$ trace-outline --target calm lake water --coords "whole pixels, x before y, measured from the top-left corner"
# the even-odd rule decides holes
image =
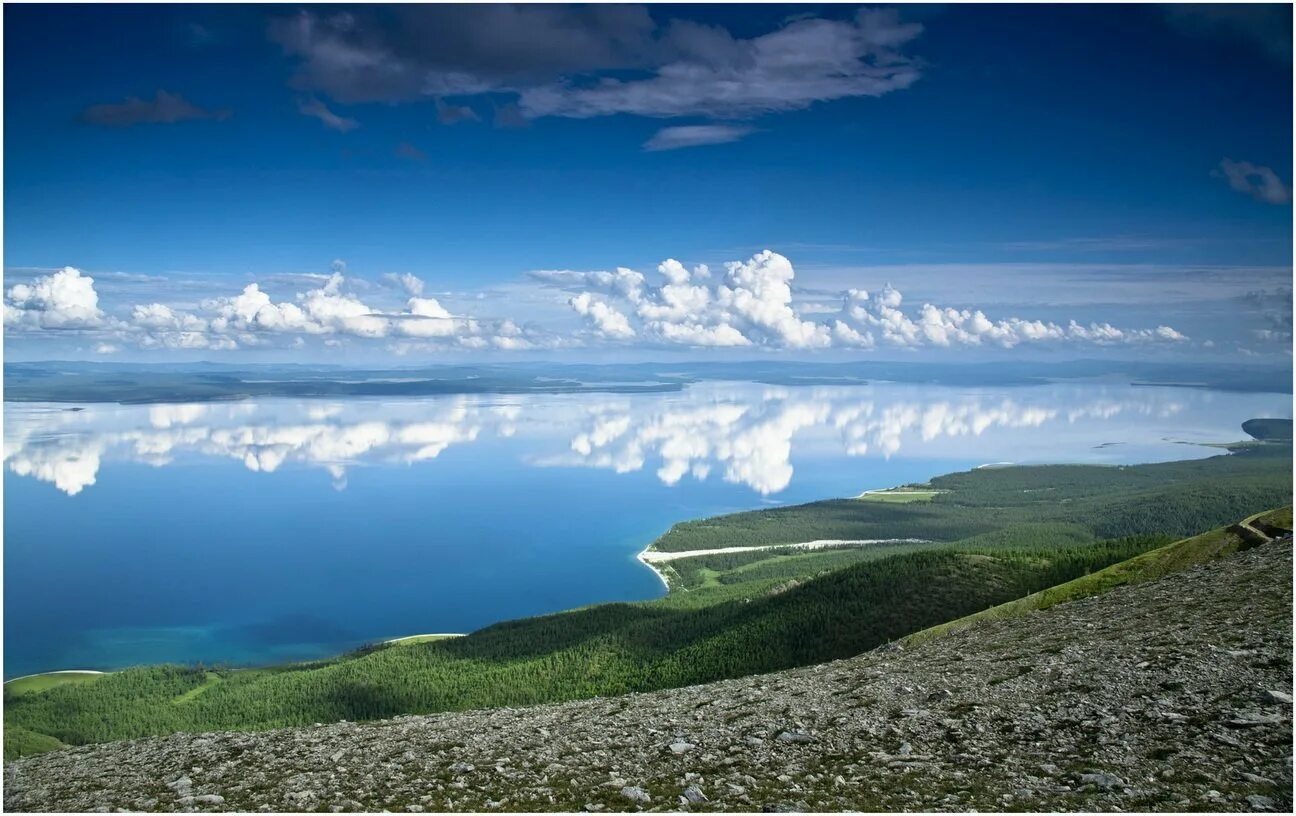
[[[327,656],[369,641],[415,633],[469,631],[492,622],[604,601],[647,599],[663,594],[662,584],[633,557],[675,521],[735,510],[843,496],[994,462],[1132,463],[1214,455],[1219,451],[1187,443],[1239,440],[1241,421],[1254,416],[1290,416],[1290,396],[1085,384],[982,389],[903,385],[781,388],[739,383],[705,383],[676,394],[485,396],[407,399],[290,400],[154,406],[5,404],[4,675],[168,661],[246,664]]]

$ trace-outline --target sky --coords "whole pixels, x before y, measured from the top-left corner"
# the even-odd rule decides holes
[[[1290,6],[893,6],[6,6],[4,12],[4,330],[6,359],[291,361],[411,364],[466,360],[796,359],[991,359],[1103,357],[1289,360],[1292,343],[1292,51]]]

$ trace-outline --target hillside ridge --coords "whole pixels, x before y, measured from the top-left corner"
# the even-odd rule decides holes
[[[787,810],[791,809],[1288,810],[1290,805],[1292,542],[1286,537],[1164,577],[1012,618],[985,621],[911,649],[889,647],[833,663],[673,690],[540,706],[401,717],[368,724],[345,723],[251,733],[182,734],[64,750],[11,762],[6,768],[6,810],[491,810]]]

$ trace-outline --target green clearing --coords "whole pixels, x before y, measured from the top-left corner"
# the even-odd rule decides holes
[[[855,499],[859,501],[895,503],[925,502],[930,501],[942,491],[894,488],[881,491],[871,491],[863,493]]]
[[[184,704],[192,701],[216,685],[223,681],[223,676],[217,672],[209,671],[204,674],[203,681],[199,684],[177,696],[172,702],[176,704]]]
[[[11,698],[43,691],[63,685],[82,683],[96,680],[105,675],[95,672],[88,672],[67,671],[45,673],[19,678],[4,683],[4,698],[7,700]]]
[[[384,642],[385,645],[399,646],[400,645],[413,645],[423,643],[428,643],[464,636],[460,634],[444,633],[446,634],[422,634],[390,639]]]
[[[714,547],[824,538],[929,538],[937,540],[809,551],[783,547],[750,552],[704,554],[672,561],[672,592],[660,600],[600,605],[490,626],[469,635],[373,645],[333,660],[255,669],[147,666],[6,698],[5,724],[18,734],[15,751],[186,731],[254,729],[484,707],[525,705],[675,687],[849,657],[880,645],[1025,598],[1055,587],[1061,600],[1139,576],[1181,567],[1234,545],[1199,534],[1291,502],[1290,446],[1266,445],[1204,460],[1125,467],[1048,466],[983,469],[933,479],[944,493],[928,502],[821,502],[678,525],[662,540]],[[1197,545],[1174,541],[1196,535]]]

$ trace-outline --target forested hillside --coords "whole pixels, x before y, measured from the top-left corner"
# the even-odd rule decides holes
[[[648,694],[263,731],[183,734],[47,753],[8,764],[4,789],[5,811],[611,812],[630,811],[743,812],[1291,812],[1291,535],[1251,545],[1226,533],[1207,542],[1183,541],[1159,551],[1148,578],[1025,615],[1002,615],[904,649],[879,649],[842,661]],[[1179,558],[1213,555],[1221,558],[1191,565]],[[1157,579],[1152,575],[1173,561],[1179,568]]]
[[[1291,494],[1290,443],[1238,445],[1230,456],[1133,466],[1058,465],[984,468],[932,478],[930,488],[938,492],[927,501],[900,503],[838,499],[678,523],[654,544],[655,549],[673,552],[740,546],[787,544],[819,539],[868,539],[917,538],[948,542],[1009,530],[1015,543],[1049,543],[1059,532],[1097,539],[1158,532],[1178,537],[1194,534],[1258,510],[1287,503]]]

